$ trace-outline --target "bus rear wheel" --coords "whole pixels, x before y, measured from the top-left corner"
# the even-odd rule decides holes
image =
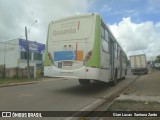
[[[90,84],[90,80],[83,79],[79,79],[79,83],[82,85],[86,85]]]

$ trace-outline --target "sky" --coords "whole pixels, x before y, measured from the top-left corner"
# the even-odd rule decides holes
[[[91,13],[95,12],[100,14],[103,20],[109,27],[119,43],[127,54],[129,56],[131,55],[144,53],[147,54],[147,58],[148,60],[157,55],[160,54],[160,0],[11,0],[0,0],[0,42],[1,42],[17,38],[25,38],[25,27],[26,25],[29,31],[28,35],[30,40],[37,41],[42,43],[46,43],[48,25],[50,21],[54,21],[65,17],[87,13]],[[37,20],[39,22],[34,22]]]

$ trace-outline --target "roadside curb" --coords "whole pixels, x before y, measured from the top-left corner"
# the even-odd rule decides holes
[[[22,82],[16,83],[4,84],[0,85],[0,88],[3,87],[18,86],[21,85],[34,84],[40,82],[38,81],[34,81],[30,82]]]

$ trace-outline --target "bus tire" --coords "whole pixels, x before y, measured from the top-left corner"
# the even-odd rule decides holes
[[[79,79],[79,83],[82,85],[86,85],[90,84],[90,80],[83,79]]]
[[[115,69],[114,80],[110,82],[111,87],[112,86],[115,86],[117,83],[117,70],[116,71]]]

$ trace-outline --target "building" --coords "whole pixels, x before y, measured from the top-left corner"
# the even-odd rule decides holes
[[[6,70],[18,68],[18,69],[23,68],[23,69],[27,67],[27,44],[26,40],[19,38],[18,39],[8,40],[10,41],[2,42],[0,44],[0,64],[2,67],[3,65],[5,69],[3,70],[7,71]],[[30,66],[33,66],[35,70],[34,71],[37,69],[37,66],[42,65],[42,64],[44,60],[44,56],[45,44],[40,43],[35,41],[28,41],[29,43],[29,62]],[[8,76],[12,76],[14,75],[10,75]],[[34,75],[35,77],[35,74]]]

